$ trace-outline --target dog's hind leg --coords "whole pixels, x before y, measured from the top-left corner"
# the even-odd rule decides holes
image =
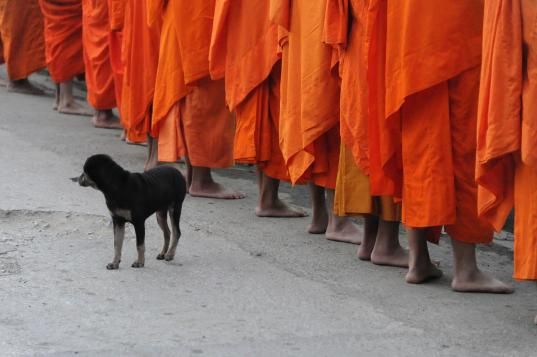
[[[144,222],[138,222],[134,224],[136,236],[136,242],[137,246],[138,258],[131,266],[134,268],[139,268],[144,267],[145,259],[145,227]]]
[[[180,226],[180,221],[182,206],[182,202],[177,200],[170,208],[169,213],[171,222],[172,230],[172,242],[165,256],[165,261],[170,261],[174,259],[175,254],[178,243],[181,235]]]
[[[124,239],[125,227],[125,220],[118,218],[113,218],[114,240],[114,245],[115,253],[114,257],[113,262],[108,264],[106,267],[109,270],[114,270],[119,268],[120,260],[121,262],[122,247]]]
[[[157,211],[156,214],[158,224],[160,227],[163,233],[164,239],[164,245],[161,252],[157,256],[157,260],[162,260],[164,259],[169,247],[170,239],[170,230],[168,226],[167,219],[167,210],[162,210],[164,211]]]

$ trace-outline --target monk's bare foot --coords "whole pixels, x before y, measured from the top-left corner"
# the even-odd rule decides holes
[[[240,199],[245,198],[245,195],[241,192],[226,188],[220,184],[214,182],[201,184],[192,181],[192,183],[189,189],[189,194],[194,197],[200,197],[222,199]]]
[[[75,100],[71,100],[73,101],[61,102],[59,103],[57,109],[59,113],[70,115],[91,116],[93,116],[93,110],[88,107],[85,105],[80,103]]]
[[[371,262],[377,265],[398,267],[403,268],[408,268],[409,257],[407,251],[401,247],[397,247],[394,251],[382,251],[375,246],[371,254]]]
[[[361,239],[363,232],[350,218],[346,217],[341,217],[333,216],[328,225],[326,231],[326,238],[329,240],[347,243],[356,244],[361,244]]]
[[[31,95],[45,95],[45,91],[33,84],[27,79],[19,79],[21,80],[10,81],[7,85],[8,92],[10,92]]]
[[[534,320],[534,324],[537,325],[537,315],[536,315]]]
[[[320,210],[319,212],[315,212],[315,210],[314,210],[311,223],[308,228],[308,233],[313,234],[322,234],[326,233],[328,225],[328,220],[329,220],[327,211],[325,210]]]
[[[277,199],[273,202],[264,204],[260,203],[256,208],[255,212],[258,217],[268,217],[291,218],[297,218],[306,217],[307,213],[301,210],[296,209],[296,210],[288,206],[282,201],[279,199]]]
[[[487,293],[504,294],[509,294],[514,292],[514,287],[499,280],[490,275],[478,270],[477,270],[469,274],[460,274],[454,277],[451,285],[453,290],[457,292]]]
[[[406,275],[405,279],[407,283],[412,284],[419,284],[427,282],[431,280],[437,279],[441,277],[443,272],[439,269],[431,262],[424,266],[417,266],[410,269]]]
[[[97,110],[92,118],[92,122],[93,126],[97,128],[110,129],[122,129],[120,122],[118,117],[113,114],[112,110]]]

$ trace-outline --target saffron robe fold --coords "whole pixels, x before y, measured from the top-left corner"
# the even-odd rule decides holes
[[[483,50],[483,63],[481,78],[478,124],[476,178],[479,185],[479,214],[493,224],[496,230],[500,230],[513,206],[515,210],[514,278],[537,280],[537,123],[535,98],[537,97],[537,87],[535,83],[537,76],[537,42],[534,35],[537,27],[537,5],[534,1],[522,0],[509,1],[503,0],[490,0],[485,3]]]
[[[109,38],[109,45],[110,61],[114,78],[114,87],[116,102],[116,106],[121,114],[121,99],[124,71],[124,61],[122,57],[123,28],[126,2],[125,0],[108,0],[109,18],[110,33]]]
[[[270,0],[271,21],[279,25],[279,42],[282,49],[282,66],[280,120],[279,130],[280,146],[293,184],[302,180],[310,180],[316,185],[331,189],[335,188],[340,147],[339,128],[339,91],[338,76],[334,69],[333,48],[323,43],[323,27],[326,5],[325,1],[293,0]]]
[[[134,142],[145,142],[151,129],[153,96],[155,89],[155,81],[158,62],[158,52],[162,23],[162,19],[158,17],[149,25],[147,5],[146,1],[128,0],[125,6],[125,13],[123,29],[123,45],[122,49],[124,69],[120,111],[121,115],[121,122],[127,133],[127,140]]]
[[[334,47],[338,53],[339,67],[339,73],[341,80],[340,109],[340,130],[342,142],[339,163],[334,205],[335,213],[339,215],[375,214],[388,221],[400,221],[401,205],[394,203],[393,197],[387,196],[371,196],[369,172],[368,105],[367,59],[368,47],[367,34],[369,13],[368,9],[369,1],[359,0],[328,0],[326,11],[324,29],[324,41]]]
[[[401,205],[394,203],[393,197],[387,196],[372,196],[370,192],[370,181],[368,176],[356,165],[355,160],[350,149],[342,143],[340,151],[339,165],[334,202],[334,213],[339,216],[344,216],[365,215],[369,214],[378,216],[385,221],[399,222],[401,219]]]
[[[158,138],[158,155],[160,161],[172,162],[187,156],[192,166],[215,168],[227,167],[233,164],[233,144],[234,122],[230,113],[225,104],[224,80],[211,80],[209,76],[209,50],[215,5],[214,1],[196,2],[184,0],[171,0],[166,3],[155,0],[153,10],[164,12],[164,21],[154,100],[154,119],[152,125],[153,132]]]
[[[42,12],[44,16],[44,27],[45,49],[47,67],[53,81],[60,83],[72,80],[76,76],[84,73],[83,45],[82,40],[82,0],[39,0]]]
[[[6,67],[9,80],[17,80],[26,78],[31,74],[45,67],[45,49],[43,29],[43,17],[40,10],[38,0],[29,0],[23,2],[19,0],[0,0],[0,37],[3,47],[1,50]]]
[[[268,176],[282,180],[290,180],[280,147],[278,135],[279,121],[280,81],[281,71],[279,62],[280,58],[278,43],[278,26],[270,21],[269,12],[270,0],[255,1],[241,0],[236,1],[226,0],[216,0],[215,16],[209,55],[210,72],[213,79],[225,78],[226,94],[226,101],[231,111],[236,110],[236,127],[234,147],[234,158],[236,162],[255,164]]]
[[[108,5],[108,0],[82,0],[83,8],[83,42],[87,92],[87,99],[91,106],[98,110],[112,109],[116,106],[116,102],[114,78],[114,74],[112,69],[110,48],[111,34]]]
[[[126,10],[127,0],[108,0],[110,29],[113,31],[122,31],[124,26],[125,16]]]
[[[477,216],[477,187],[474,176],[477,105],[483,17],[483,3],[475,1],[436,1],[420,0],[400,2],[387,2],[372,0],[369,9],[377,14],[371,23],[371,39],[368,57],[368,81],[370,112],[369,123],[371,184],[373,194],[384,194],[402,197],[402,222],[410,227],[437,227],[430,238],[435,241],[439,238],[440,227],[444,226],[452,238],[469,243],[486,243],[492,240],[492,227]]]

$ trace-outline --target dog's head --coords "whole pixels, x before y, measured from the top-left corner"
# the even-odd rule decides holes
[[[97,185],[89,176],[89,175],[84,172],[78,177],[71,180],[78,182],[80,186],[85,187],[91,187],[95,189],[98,189]]]
[[[92,156],[87,159],[84,165],[82,174],[78,177],[70,179],[73,181],[78,182],[81,187],[91,187],[98,190],[103,191],[116,187],[121,184],[121,180],[123,179],[126,172],[109,156],[104,154],[98,154]]]

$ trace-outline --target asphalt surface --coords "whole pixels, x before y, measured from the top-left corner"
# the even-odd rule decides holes
[[[94,129],[88,118],[62,115],[52,110],[52,97],[35,97],[9,93],[0,87],[0,318],[0,356],[429,356],[537,356],[537,327],[532,324],[537,310],[537,290],[535,284],[514,282],[518,291],[512,295],[461,294],[450,291],[451,252],[447,238],[431,249],[433,258],[439,260],[445,276],[435,283],[413,287],[403,282],[405,270],[375,266],[356,259],[356,246],[332,242],[305,232],[309,219],[271,219],[254,217],[257,186],[252,168],[234,168],[217,172],[218,181],[247,193],[245,200],[229,201],[187,198],[181,223],[183,233],[175,260],[167,263],[154,259],[163,241],[153,217],[147,221],[147,255],[145,269],[134,269],[129,266],[136,256],[133,229],[128,230],[120,270],[108,271],[104,268],[113,256],[112,230],[102,195],[97,191],[80,188],[68,179],[80,173],[83,162],[91,153],[108,153],[129,170],[142,170],[146,148],[121,143],[118,131]],[[507,281],[512,281],[512,249],[508,234],[490,246],[479,249],[481,267]],[[305,189],[284,186],[283,198],[298,206],[309,206]],[[51,85],[42,75],[33,78],[44,85]]]

